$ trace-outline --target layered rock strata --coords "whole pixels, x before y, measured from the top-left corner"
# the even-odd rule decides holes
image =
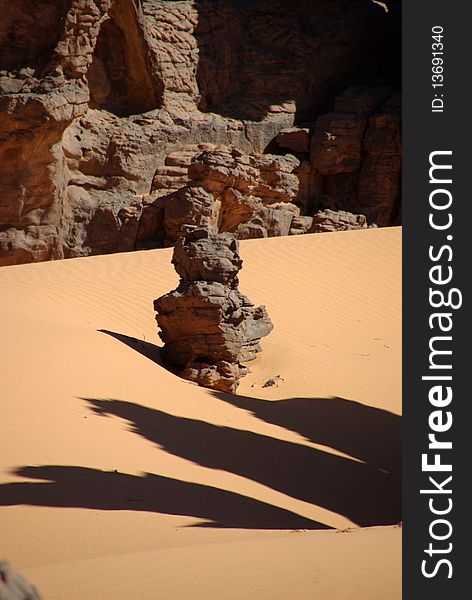
[[[335,194],[338,189],[327,176],[324,183],[331,195],[323,193],[324,186],[312,194],[310,209],[300,199],[300,160],[293,155],[247,154],[233,148],[208,144],[190,145],[167,156],[165,166],[156,170],[151,193],[145,200],[138,233],[138,249],[173,244],[180,237],[187,226],[206,227],[212,232],[232,232],[239,239],[246,239],[361,228],[389,224],[399,189],[393,183],[399,181],[400,169],[393,169],[400,154],[388,153],[391,144],[382,145],[386,164],[375,161],[375,134],[368,128],[368,147],[373,149],[364,159],[365,152],[358,147],[354,174],[357,181],[366,168],[376,173],[378,189],[369,190],[375,196],[369,205],[361,205],[358,200],[358,190],[354,188],[346,201]],[[292,128],[289,133],[282,132],[287,145],[301,147],[299,135],[291,144],[292,133],[296,134],[296,128]],[[347,165],[353,158],[345,148],[338,153],[339,161]],[[316,169],[308,171],[308,175],[323,178],[319,164]],[[373,123],[384,123],[383,112],[371,119]],[[329,154],[329,146],[327,155],[333,157],[330,169],[336,169],[337,160],[335,153]],[[308,134],[302,129],[306,149]],[[391,168],[388,173],[381,170],[388,164]],[[393,184],[389,186],[382,179],[388,179]],[[337,142],[339,149],[345,142]]]
[[[172,262],[180,278],[179,286],[173,291],[155,300],[154,307],[157,313],[156,320],[160,329],[159,335],[164,343],[162,354],[164,361],[184,378],[195,382],[202,386],[233,393],[236,389],[240,378],[248,372],[243,363],[254,359],[261,350],[260,339],[269,334],[273,327],[264,306],[255,307],[249,299],[239,292],[237,275],[242,266],[238,250],[238,242],[231,233],[213,234],[204,229],[191,229],[177,243],[174,250]]]
[[[368,227],[367,221],[365,215],[359,214],[355,214],[344,211],[333,211],[329,209],[319,211],[313,216],[310,227],[307,231],[311,233],[316,233],[338,231],[361,229],[364,229]]]
[[[155,175],[150,199],[144,208],[138,238],[143,242],[152,242],[163,238],[166,243],[173,243],[181,236],[186,226],[191,225],[208,228],[212,232],[232,232],[239,239],[285,235],[289,235],[292,218],[301,212],[292,202],[298,192],[298,178],[292,172],[299,162],[294,156],[257,155],[244,153],[237,149],[221,146],[207,147],[192,147],[172,154],[166,159],[167,166]]]
[[[311,134],[317,116],[332,111],[334,98],[342,89],[388,70],[396,51],[393,0],[388,12],[370,0],[275,1],[271,0],[184,0],[177,2],[161,0],[0,0],[3,15],[0,31],[0,265],[130,250],[150,239],[145,236],[150,214],[146,203],[156,169],[163,167],[166,156],[191,144],[212,143],[234,147],[247,154],[263,154],[281,131],[304,121]],[[366,137],[366,165],[359,168],[359,198],[369,207],[373,200],[387,222],[386,200],[377,193],[387,174],[398,169],[396,141],[387,150],[379,146],[379,137],[396,131],[395,120],[385,115],[365,125],[373,134]],[[305,216],[314,210],[320,183],[311,162],[306,130],[280,147],[305,157],[299,168],[300,189],[296,200]],[[358,187],[346,171],[324,177],[322,193],[341,197],[340,191]],[[344,168],[356,162],[357,145],[349,146],[349,159],[338,162]],[[247,227],[248,235],[263,233],[257,222]],[[398,185],[392,176],[387,193],[390,199]],[[353,113],[344,106],[334,107],[334,112]]]
[[[333,211],[326,221],[343,223],[341,229],[357,228],[357,219],[361,217],[371,225],[386,226],[399,223],[401,176],[400,94],[392,92],[392,85],[382,83],[347,88],[335,100],[334,111],[320,116],[308,127],[290,127],[280,131],[272,146],[279,154],[250,154],[221,145],[209,144],[188,145],[167,155],[163,166],[156,170],[149,195],[143,199],[143,210],[137,237],[137,248],[143,248],[172,243],[178,238],[184,225],[209,226],[214,231],[231,231],[240,239],[296,234],[338,229],[338,225],[325,229],[311,228],[311,217],[326,210]]]
[[[401,98],[399,93],[395,93],[391,84],[381,83],[373,83],[349,88],[335,98],[333,111],[319,116],[308,128],[292,128],[281,131],[275,140],[281,151],[291,150],[299,159],[301,164],[294,172],[299,179],[299,191],[295,200],[305,215],[312,215],[314,211],[328,209],[364,214],[370,222],[380,226],[388,226],[398,222],[401,186]]]

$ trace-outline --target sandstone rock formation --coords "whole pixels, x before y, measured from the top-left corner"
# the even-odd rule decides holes
[[[292,127],[281,130],[276,137],[276,142],[280,148],[286,148],[292,152],[305,154],[310,152],[310,131],[308,127],[303,128],[299,127]]]
[[[205,229],[191,228],[184,238],[180,238],[175,247],[172,261],[181,280],[177,289],[155,300],[154,308],[157,312],[156,320],[161,330],[159,334],[164,344],[162,355],[165,362],[178,370],[180,375],[203,386],[229,392],[235,392],[240,378],[247,373],[247,368],[242,363],[253,360],[261,349],[259,340],[270,333],[272,325],[264,306],[254,307],[250,300],[239,292],[237,275],[242,265],[238,250],[238,241],[230,233],[214,234]]]
[[[286,0],[183,0],[178,2],[159,0],[0,0],[0,164],[0,264],[11,264],[128,250],[148,244],[150,228],[165,238],[165,223],[158,223],[159,207],[148,209],[153,178],[169,155],[191,144],[223,144],[254,156],[265,152],[281,131],[280,146],[303,160],[297,170],[301,187],[295,200],[306,217],[316,210],[319,193],[345,198],[355,192],[356,202],[373,208],[383,224],[398,217],[386,206],[398,192],[398,116],[391,106],[380,108],[381,116],[375,116],[379,101],[375,93],[362,96],[372,109],[358,115],[358,108],[332,102],[342,90],[379,76],[392,78],[392,64],[399,59],[398,20],[391,0],[388,13],[370,0]],[[325,142],[317,117],[335,113],[327,125],[347,134],[345,159],[337,149],[337,173],[328,165],[326,144],[311,142],[323,168],[319,170],[307,151],[307,138],[314,129]],[[258,215],[255,222],[243,223],[241,236],[265,235]],[[366,135],[360,165],[358,132],[366,124]],[[303,131],[294,134],[286,130],[295,126]],[[176,164],[173,175],[178,175],[182,166]],[[388,149],[381,139],[390,138]]]
[[[148,227],[148,232],[139,231],[139,240],[152,244],[152,235],[158,240],[163,234],[169,244],[180,238],[187,224],[207,228],[212,232],[232,232],[240,239],[278,235],[288,235],[294,214],[299,214],[299,209],[291,203],[298,191],[298,179],[292,172],[299,162],[292,155],[283,156],[246,154],[237,149],[220,146],[204,149],[200,146],[187,148],[182,152],[167,156],[165,169],[159,169],[154,178],[151,197],[156,199],[144,208],[142,222],[149,224],[153,218],[156,222],[155,227]]]
[[[365,216],[361,214],[354,214],[344,211],[333,211],[327,208],[326,210],[317,212],[313,217],[311,225],[307,232],[322,232],[339,231],[368,228],[367,220]]]
[[[40,596],[35,587],[28,583],[28,581],[19,573],[14,570],[7,561],[0,561],[0,600],[41,600]]]
[[[392,86],[383,82],[366,86],[350,87],[335,99],[335,111],[318,117],[311,128],[293,127],[284,129],[274,138],[280,153],[289,150],[294,154],[274,154],[245,153],[237,149],[215,144],[191,144],[169,154],[164,165],[156,170],[149,195],[143,199],[143,210],[137,237],[137,247],[146,248],[174,242],[182,233],[182,228],[188,225],[209,227],[213,231],[231,231],[240,239],[357,228],[358,217],[373,225],[383,226],[398,223],[401,174],[400,97],[398,93],[392,94]],[[320,218],[327,226],[311,228],[313,215],[325,210],[333,212]]]
[[[294,153],[301,161],[300,167],[294,171],[300,181],[299,190],[295,201],[305,215],[313,215],[313,211],[328,209],[364,214],[370,222],[384,227],[396,223],[400,207],[401,169],[401,134],[400,121],[401,117],[400,94],[394,92],[392,85],[382,82],[373,82],[367,85],[349,87],[334,99],[334,110],[318,117],[309,131],[309,151],[295,150],[293,142]],[[291,130],[285,136],[283,130],[275,140],[280,148],[287,147],[291,139],[295,139],[295,131]],[[297,135],[300,136],[307,130],[299,127]]]
[[[389,225],[394,221],[400,211],[401,175],[402,150],[401,145],[401,95],[397,93],[387,101],[380,112],[373,115],[369,118],[369,125],[365,133],[364,144],[366,155],[359,176],[359,209],[368,212],[370,219],[380,226]]]

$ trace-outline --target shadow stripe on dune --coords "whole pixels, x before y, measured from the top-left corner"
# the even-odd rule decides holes
[[[169,453],[186,459],[205,467],[229,472],[257,482],[294,498],[316,505],[345,516],[360,526],[395,524],[401,520],[401,487],[400,474],[382,471],[371,465],[342,457],[300,444],[277,439],[273,437],[169,414],[159,410],[120,400],[85,399],[96,414],[117,416],[129,422],[131,431],[151,441]]]
[[[103,333],[121,342],[133,350],[137,352],[169,371],[172,372],[163,362],[161,355],[161,347],[143,340],[108,330],[104,329],[101,329],[97,332]]]
[[[265,422],[279,426],[302,435],[308,441],[330,447],[363,461],[374,467],[399,477],[401,470],[402,448],[402,417],[388,411],[338,397],[324,398],[309,398],[305,397],[276,400],[269,400],[211,391],[213,396],[238,408],[248,411],[257,418]]]
[[[287,530],[300,529],[330,529],[326,525],[311,520],[284,509],[232,492],[209,486],[148,473],[141,476],[76,466],[26,466],[15,471],[16,475],[44,481],[36,482],[17,482],[0,485],[0,506],[23,505],[98,509],[103,510],[120,510],[143,511],[192,517],[207,520],[192,526],[230,528]]]

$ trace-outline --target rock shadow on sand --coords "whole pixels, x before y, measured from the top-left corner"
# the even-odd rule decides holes
[[[284,509],[232,492],[205,485],[180,480],[144,472],[142,476],[75,466],[62,466],[50,465],[22,467],[14,474],[31,479],[44,480],[39,482],[17,482],[0,485],[0,506],[23,505],[56,507],[85,508],[99,510],[123,510],[142,511],[199,518],[206,520],[193,526],[231,528],[279,530],[310,529],[330,529],[326,525],[311,520]]]
[[[121,342],[133,350],[139,353],[155,363],[170,371],[167,365],[164,364],[161,355],[161,347],[143,340],[116,332],[104,329],[99,329],[98,332],[106,334],[111,337],[112,337]]]
[[[159,410],[120,400],[86,399],[96,414],[117,416],[129,422],[131,431],[151,441],[169,453],[208,468],[223,470],[252,480],[297,499],[317,505],[347,517],[360,526],[395,524],[401,520],[401,486],[400,475],[360,461],[339,456],[303,445],[252,432],[172,415]]]
[[[211,390],[212,395],[236,407],[247,411],[262,421],[279,426],[299,434],[308,441],[330,447],[362,461],[376,468],[395,476],[400,480],[402,457],[402,418],[394,413],[340,397],[322,398],[310,398],[306,397],[271,400],[229,394]]]
[[[340,398],[296,398],[278,401],[269,401],[214,392],[217,397],[252,413],[260,419],[299,433],[310,441],[332,447],[350,455],[353,459],[337,455],[304,445],[256,433],[169,414],[160,410],[120,400],[86,398],[91,410],[99,415],[120,417],[129,423],[129,430],[156,444],[165,451],[205,467],[229,472],[259,483],[289,496],[345,516],[360,526],[389,525],[401,521],[400,416]],[[45,481],[9,483],[0,486],[0,505],[28,504],[42,506],[79,507],[106,510],[139,510],[207,519],[201,526],[258,529],[326,529],[327,526],[278,507],[232,492],[208,486],[148,473],[139,476],[75,466],[43,466],[18,468],[16,475]]]

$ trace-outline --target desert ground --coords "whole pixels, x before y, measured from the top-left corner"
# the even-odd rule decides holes
[[[3,348],[1,364],[0,554],[37,586],[45,600],[205,599],[392,600],[401,598],[401,529],[394,524],[400,521],[401,323],[401,228],[385,228],[243,241],[240,290],[257,304],[265,304],[275,330],[262,341],[263,351],[234,396],[204,389],[177,377],[161,365],[152,300],[177,286],[178,278],[171,265],[171,248],[0,268],[0,327]]]

